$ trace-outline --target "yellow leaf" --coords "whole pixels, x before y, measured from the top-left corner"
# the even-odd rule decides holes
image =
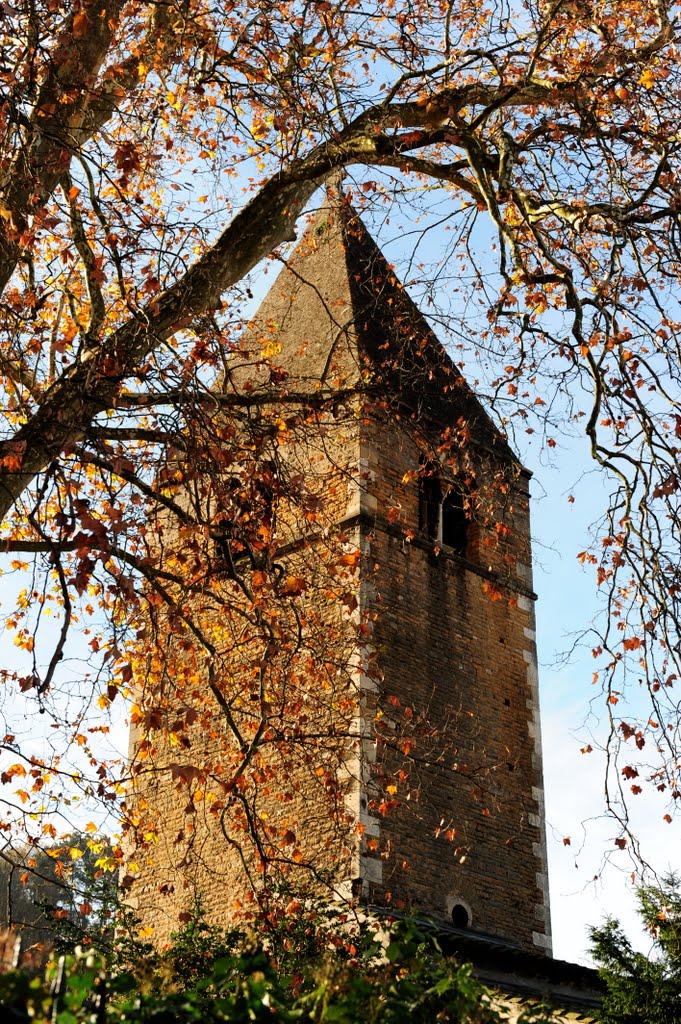
[[[114,872],[118,866],[114,858],[110,856],[105,856],[97,859],[95,862],[95,867],[100,868],[105,871]]]
[[[83,852],[81,849],[74,847],[69,848],[69,856],[72,861],[78,860],[83,857]]]
[[[265,358],[271,358],[277,355],[281,352],[281,344],[273,340],[267,340],[263,347],[263,354]]]
[[[655,77],[650,69],[645,69],[642,73],[639,79],[639,83],[645,86],[645,88],[650,89],[655,83]]]

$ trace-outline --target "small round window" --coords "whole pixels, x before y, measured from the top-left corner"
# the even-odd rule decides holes
[[[460,896],[451,896],[446,903],[446,910],[450,916],[450,920],[455,928],[460,928],[462,931],[467,928],[470,928],[473,922],[473,912],[467,903],[462,900]]]

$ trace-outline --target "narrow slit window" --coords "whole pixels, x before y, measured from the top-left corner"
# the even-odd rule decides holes
[[[457,486],[451,486],[443,498],[441,504],[441,541],[444,546],[451,549],[460,556],[466,556],[468,543],[468,532],[469,522],[465,507],[463,491]]]
[[[419,514],[421,531],[433,542],[438,542],[440,535],[440,525],[442,498],[442,490],[440,482],[436,476],[428,475],[420,478],[420,503]]]

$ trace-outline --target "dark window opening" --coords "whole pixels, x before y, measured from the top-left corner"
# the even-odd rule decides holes
[[[464,495],[459,487],[453,486],[448,491],[441,502],[441,539],[443,546],[449,547],[458,555],[465,556],[467,552],[468,540],[468,528],[469,522],[464,505]]]
[[[442,500],[442,491],[439,479],[432,475],[420,477],[420,501],[419,514],[421,531],[426,534],[427,538],[435,543],[439,540],[440,528],[440,511]]]
[[[465,929],[469,927],[470,921],[470,916],[468,910],[463,904],[458,903],[453,906],[451,913],[452,922],[455,928]]]
[[[274,525],[277,491],[277,483],[274,465],[268,461],[258,467],[259,475],[239,477],[235,475],[222,480],[219,496],[220,513],[214,520],[211,532],[214,542],[216,558],[220,569],[234,576],[236,563],[247,559],[253,568],[260,568],[267,560]]]
[[[441,545],[461,556],[467,556],[469,552],[470,524],[464,485],[460,483],[443,483],[433,467],[426,466],[420,479],[419,502],[419,526],[421,531],[432,543]]]

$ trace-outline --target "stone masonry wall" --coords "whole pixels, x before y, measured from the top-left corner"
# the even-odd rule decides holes
[[[279,836],[290,830],[297,842],[274,851],[267,877],[274,878],[283,863],[296,886],[324,877],[337,897],[348,898],[358,877],[366,899],[448,920],[455,903],[468,908],[472,928],[531,948],[550,949],[531,579],[527,476],[512,472],[510,486],[499,487],[499,461],[472,445],[467,456],[486,495],[485,481],[496,480],[485,500],[467,558],[437,550],[419,531],[419,455],[415,444],[396,426],[365,424],[360,442],[346,426],[330,429],[321,448],[294,448],[297,471],[315,471],[317,491],[327,495],[327,506],[317,525],[323,533],[331,522],[348,550],[363,549],[360,577],[354,581],[359,606],[338,633],[342,612],[320,563],[336,542],[319,538],[287,556],[287,570],[305,577],[312,587],[300,609],[315,604],[318,630],[337,637],[326,661],[341,663],[355,703],[347,703],[334,765],[340,788],[330,786],[330,761],[323,772],[313,746],[303,743],[266,755],[275,771],[258,793],[256,806]],[[244,909],[246,892],[265,883],[250,844],[220,820],[224,794],[210,781],[188,811],[186,786],[172,782],[167,771],[149,774],[139,792],[160,820],[157,842],[134,858],[138,910],[153,926],[156,941],[165,941],[199,892],[212,921],[225,925]],[[158,768],[172,762],[202,766],[206,775],[230,754],[221,736],[219,713],[213,730],[190,733],[191,749],[184,752],[160,742],[155,756]],[[340,691],[307,679],[317,706],[314,730],[331,729]],[[349,654],[351,631],[365,619],[368,631],[363,659],[375,654],[383,681],[364,670],[361,648]],[[287,542],[296,534],[291,512],[284,515]]]
[[[250,894],[264,889],[268,883],[286,881],[297,891],[349,898],[352,878],[358,876],[359,713],[359,577],[353,565],[360,538],[358,514],[362,490],[357,421],[349,417],[291,437],[279,451],[290,478],[304,477],[315,514],[307,521],[292,500],[278,503],[276,532],[281,548],[273,574],[281,580],[292,579],[305,584],[300,595],[274,599],[272,610],[282,637],[269,655],[277,671],[265,679],[265,710],[272,722],[246,771],[236,799],[223,790],[241,756],[236,741],[208,687],[207,663],[199,670],[193,691],[187,689],[183,676],[187,655],[176,640],[169,657],[169,691],[163,707],[145,695],[144,680],[139,681],[139,706],[157,716],[148,756],[140,758],[141,729],[135,730],[131,742],[131,764],[137,775],[134,800],[139,821],[138,842],[128,858],[127,874],[134,877],[130,900],[157,945],[166,942],[199,896],[209,921],[225,926],[254,907]],[[240,726],[260,710],[257,640],[240,641],[229,613],[230,594],[239,599],[238,585],[219,578],[212,586],[228,605],[188,603],[187,612],[214,644],[213,666],[222,692]],[[189,705],[197,720],[175,734],[172,723]],[[182,686],[182,699],[172,697],[173,679]],[[252,582],[252,571],[243,566],[245,583]]]
[[[469,909],[472,928],[536,949],[550,950],[550,943],[537,700],[533,602],[530,565],[527,476],[518,475],[510,491],[499,496],[503,521],[511,532],[499,542],[493,513],[480,525],[472,561],[433,548],[418,531],[418,483],[407,478],[419,459],[413,446],[401,441],[394,428],[375,432],[367,449],[376,513],[367,535],[375,614],[373,638],[384,680],[378,700],[385,719],[371,780],[367,771],[364,872],[373,899],[392,902],[446,921],[456,902]],[[482,450],[476,455],[480,480],[495,474],[494,459]],[[409,749],[409,737],[413,737],[412,764],[400,748]],[[388,513],[398,504],[401,512],[397,524]]]

